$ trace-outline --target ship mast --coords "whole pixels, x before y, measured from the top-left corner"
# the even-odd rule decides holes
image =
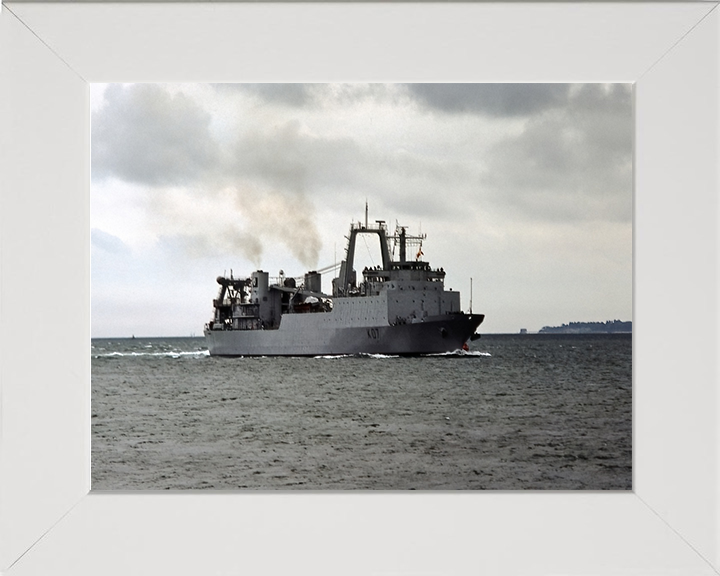
[[[473,280],[471,276],[470,281],[470,296],[469,313],[472,314],[472,307],[473,287]]]

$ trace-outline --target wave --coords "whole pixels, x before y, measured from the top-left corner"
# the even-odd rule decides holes
[[[492,356],[489,352],[473,351],[466,351],[459,349],[450,352],[422,354],[416,355],[419,357],[490,357]],[[357,354],[320,355],[312,357],[318,359],[360,358],[370,358],[377,359],[398,358],[402,357],[401,355],[364,353],[359,353]]]
[[[92,355],[95,358],[122,357],[170,357],[174,358],[187,357],[204,357],[209,356],[209,350],[202,350],[198,351],[174,351],[152,352],[124,352],[116,351]]]
[[[489,352],[474,351],[476,350],[467,351],[460,349],[453,351],[449,352],[428,354],[424,356],[433,357],[490,357],[492,356]]]

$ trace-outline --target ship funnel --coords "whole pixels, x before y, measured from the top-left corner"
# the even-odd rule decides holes
[[[251,297],[255,300],[263,301],[263,299],[267,299],[269,283],[269,274],[260,270],[252,273],[251,278],[252,278]]]
[[[315,292],[321,292],[321,274],[316,271],[310,271],[305,274],[304,282],[306,291]]]

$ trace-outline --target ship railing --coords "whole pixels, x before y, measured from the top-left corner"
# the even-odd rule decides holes
[[[390,279],[390,271],[376,268],[372,269],[365,268],[363,271],[363,275],[366,280],[370,280],[383,281]]]
[[[366,225],[361,222],[351,222],[351,230],[381,230],[387,232],[388,228],[385,222],[378,219],[375,223],[369,223]]]

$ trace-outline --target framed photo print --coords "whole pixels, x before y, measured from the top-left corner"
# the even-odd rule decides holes
[[[720,568],[717,331],[720,20],[716,2],[620,3],[5,3],[0,12],[0,436],[0,571],[9,575],[60,574],[363,574],[396,576],[481,574],[716,574]],[[573,258],[593,270],[607,270],[622,259],[626,321],[632,321],[631,374],[624,397],[626,421],[616,484],[598,476],[577,484],[488,485],[479,483],[480,469],[459,484],[421,483],[383,486],[310,484],[306,490],[290,490],[285,476],[241,490],[236,483],[200,491],[221,467],[193,452],[185,484],[132,484],[136,471],[111,455],[104,463],[119,485],[93,470],[100,461],[94,434],[93,338],[110,336],[132,308],[118,308],[110,325],[92,301],[154,301],[137,281],[147,269],[168,264],[163,249],[198,253],[212,239],[203,228],[220,210],[189,189],[210,186],[196,175],[212,164],[218,199],[264,206],[280,202],[290,222],[269,218],[275,228],[294,226],[295,243],[261,227],[240,238],[248,267],[279,267],[267,245],[277,243],[306,267],[302,295],[293,273],[279,273],[278,311],[323,312],[325,294],[374,289],[387,270],[422,276],[432,289],[453,272],[431,257],[430,221],[422,215],[469,220],[478,199],[423,191],[420,176],[466,186],[467,166],[427,146],[423,158],[387,132],[385,155],[359,146],[366,122],[405,122],[398,131],[429,130],[456,146],[471,119],[447,118],[451,109],[466,106],[468,93],[508,125],[485,123],[495,179],[477,178],[488,193],[521,184],[537,189],[543,182],[523,180],[529,165],[540,158],[506,139],[513,130],[538,135],[571,130],[564,113],[541,120],[516,112],[560,100],[589,103],[597,137],[591,151],[568,145],[564,156],[544,147],[546,187],[524,214],[525,233],[542,238],[542,221],[580,209],[551,174],[569,157],[583,157],[570,180],[583,183],[611,154],[621,154],[626,195],[610,211],[604,203],[593,208],[614,221],[584,253],[552,252],[553,243],[530,243],[514,279],[529,278],[533,263]],[[312,185],[346,186],[337,198],[356,205],[352,230],[397,237],[398,255],[378,255],[331,287],[314,285],[315,236],[329,243],[302,210],[306,180],[293,182],[301,194],[287,198],[261,187],[238,201],[227,178],[238,156],[269,186],[264,169],[294,153],[297,170],[282,172],[285,185],[313,161],[322,175]],[[273,318],[242,314],[268,296],[237,280],[253,268],[200,279],[211,287],[195,336],[249,328],[271,331]],[[396,173],[379,174],[400,157],[407,177],[420,187],[423,206],[408,216],[420,223],[410,242],[401,214],[377,215],[351,183],[362,172],[379,188],[391,186]],[[248,120],[251,105],[279,98],[308,114],[299,125],[280,115],[263,120],[294,146],[274,148]],[[125,127],[137,134],[181,134],[173,178],[153,154],[159,140],[123,139]],[[118,274],[116,256],[154,233],[161,256]],[[478,278],[471,289],[468,274],[456,281],[462,317],[482,315]],[[167,272],[168,288],[195,300],[194,285],[181,283],[199,260],[177,259]],[[103,206],[92,191],[105,177],[124,185],[122,206]],[[424,301],[393,316],[397,329],[431,320]],[[224,90],[235,90],[247,107],[227,124],[212,119],[229,101]],[[136,185],[157,186],[162,177],[163,195],[153,206],[133,204]],[[628,115],[625,137],[614,138],[612,102]],[[496,331],[541,330],[541,320],[524,327],[521,313]],[[156,309],[182,337],[189,330],[155,299]],[[247,138],[217,149],[225,130],[245,130]],[[176,98],[181,93],[213,95],[206,108],[194,108],[198,100]],[[626,242],[624,253],[605,249],[619,228]],[[297,471],[328,464],[316,455],[295,463]],[[604,287],[584,287],[601,309]],[[526,285],[522,293],[530,311],[540,306]],[[242,391],[215,399],[227,410]],[[235,313],[222,303],[230,293],[239,299]],[[438,414],[444,430],[455,425],[452,414]],[[360,477],[348,449],[349,480]],[[246,211],[247,225],[269,213]],[[367,105],[360,122],[348,106]],[[164,210],[172,216],[162,226],[152,218]],[[437,250],[454,260],[464,248]],[[381,336],[368,325],[364,337],[372,342]],[[214,230],[232,229],[220,214]],[[113,447],[132,444],[114,432]],[[445,460],[446,478],[461,469]],[[496,284],[512,264],[495,268]],[[175,118],[171,108],[179,104],[189,113]],[[208,160],[200,167],[187,163],[189,156]],[[201,134],[207,125],[214,129],[212,143]],[[99,115],[101,99],[115,103]],[[384,431],[368,422],[368,436]],[[445,441],[466,437],[457,429]],[[552,319],[556,325],[585,318]],[[407,113],[422,107],[422,118]]]

